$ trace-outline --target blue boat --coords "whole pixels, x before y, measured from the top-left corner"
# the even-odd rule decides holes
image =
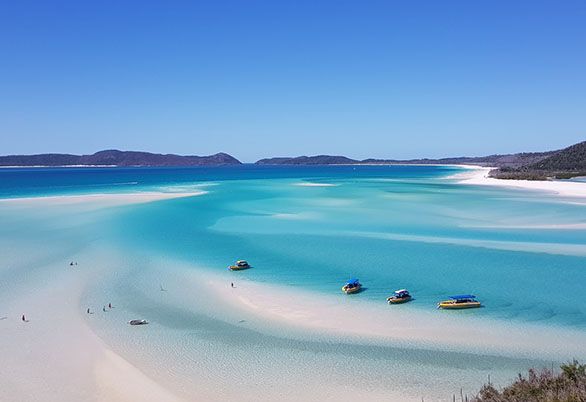
[[[347,281],[345,285],[342,287],[342,291],[347,294],[355,293],[359,291],[360,290],[362,286],[358,279],[354,278]]]

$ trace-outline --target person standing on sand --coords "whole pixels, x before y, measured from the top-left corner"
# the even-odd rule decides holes
[[[111,309],[112,309],[112,304],[110,303],[108,303],[108,308]]]

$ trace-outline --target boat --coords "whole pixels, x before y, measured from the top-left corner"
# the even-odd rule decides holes
[[[448,300],[442,301],[438,303],[438,308],[445,309],[461,309],[476,308],[481,307],[481,303],[476,300],[476,296],[469,294],[464,294],[462,295],[458,295],[450,296]]]
[[[238,260],[234,265],[230,265],[228,268],[233,271],[247,269],[251,267],[247,261],[243,260]]]
[[[395,290],[393,296],[387,298],[387,302],[390,304],[399,304],[407,302],[411,300],[412,300],[412,296],[410,294],[408,290],[405,289]]]
[[[135,320],[130,320],[128,323],[131,325],[144,325],[148,324],[148,321],[143,319],[133,319]]]
[[[351,279],[347,281],[347,283],[342,287],[342,291],[347,294],[357,293],[361,290],[362,286],[359,281],[358,279]]]

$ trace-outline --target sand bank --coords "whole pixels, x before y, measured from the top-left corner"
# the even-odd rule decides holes
[[[1,298],[3,319],[0,323],[0,353],[2,360],[0,367],[0,400],[7,401],[174,401],[179,399],[160,386],[123,358],[112,351],[88,326],[86,320],[94,315],[88,315],[80,304],[81,295],[89,282],[97,279],[104,272],[88,267],[70,268],[64,263],[39,267],[44,271],[51,272],[51,280],[30,277],[23,285],[26,291],[8,290]],[[92,306],[95,315],[101,306]],[[21,314],[26,314],[27,322],[22,321]]]
[[[269,286],[248,281],[239,281],[233,290],[225,282],[217,278],[208,280],[209,287],[215,292],[222,302],[228,304],[231,308],[255,315],[275,324],[279,323],[305,330],[311,330],[328,335],[343,336],[371,342],[416,348],[490,354],[529,358],[555,359],[586,358],[583,346],[586,341],[585,332],[569,329],[559,330],[532,324],[509,324],[482,317],[482,309],[477,310],[477,317],[461,316],[461,312],[436,310],[431,304],[428,312],[408,305],[389,306],[382,299],[379,306],[370,301],[361,301],[358,295],[338,295],[326,296],[274,285]],[[560,340],[554,344],[550,342],[553,338]]]
[[[162,200],[203,195],[208,191],[201,190],[188,192],[145,192],[123,193],[101,193],[73,195],[46,196],[32,197],[10,198],[0,199],[0,203],[9,205],[30,206],[40,205],[49,206],[88,205],[95,205],[101,207],[106,207],[123,205],[128,204],[144,203]]]

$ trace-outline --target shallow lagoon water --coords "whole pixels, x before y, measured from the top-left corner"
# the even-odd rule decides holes
[[[214,270],[222,270],[235,259],[246,258],[255,266],[245,274],[253,280],[291,285],[326,293],[337,293],[342,282],[351,277],[359,277],[367,289],[359,297],[375,301],[384,300],[391,290],[405,287],[411,290],[417,299],[404,308],[433,308],[438,300],[450,294],[475,293],[488,308],[463,313],[524,321],[544,321],[555,325],[586,326],[586,300],[575,296],[583,292],[586,279],[586,230],[559,229],[560,226],[586,222],[586,206],[569,203],[552,195],[520,191],[470,187],[427,173],[439,171],[432,167],[419,167],[422,176],[389,181],[374,177],[342,177],[337,173],[327,177],[328,167],[319,182],[336,186],[298,186],[307,178],[219,181],[202,197],[186,198],[134,207],[115,223],[121,242],[144,247]],[[555,224],[555,229],[542,229]]]
[[[114,299],[118,314],[149,317],[148,331],[132,332],[112,314],[96,318],[89,324],[111,347],[150,376],[188,396],[196,392],[214,399],[254,400],[254,394],[245,392],[263,382],[265,395],[291,396],[301,384],[315,391],[315,400],[340,397],[335,391],[366,392],[374,400],[400,395],[448,400],[461,387],[472,393],[489,375],[500,384],[531,366],[551,363],[538,356],[501,357],[488,354],[434,350],[321,335],[289,332],[250,316],[242,322],[228,319],[233,315],[199,296],[196,288],[182,280],[185,274],[204,279],[210,274],[303,290],[304,294],[329,295],[345,302],[360,301],[365,307],[381,305],[392,290],[407,286],[416,300],[399,308],[416,313],[427,312],[448,315],[455,312],[434,310],[437,301],[452,293],[476,293],[486,308],[457,312],[458,317],[485,318],[511,326],[536,325],[586,332],[586,301],[581,298],[586,278],[586,231],[574,225],[586,223],[586,206],[579,200],[566,199],[543,193],[459,185],[451,176],[462,171],[454,167],[255,167],[162,169],[21,169],[0,171],[0,192],[4,198],[95,193],[121,193],[155,191],[179,192],[205,188],[204,195],[89,211],[76,207],[29,208],[0,203],[2,250],[6,264],[0,269],[2,299],[23,290],[23,283],[40,285],[52,275],[42,265],[74,256],[111,270],[85,291],[83,306]],[[367,289],[349,299],[338,289],[348,277],[359,277]],[[238,258],[248,259],[254,268],[238,273],[226,273],[226,266]],[[173,292],[159,292],[161,282]],[[354,358],[351,365],[343,363],[348,355]]]

